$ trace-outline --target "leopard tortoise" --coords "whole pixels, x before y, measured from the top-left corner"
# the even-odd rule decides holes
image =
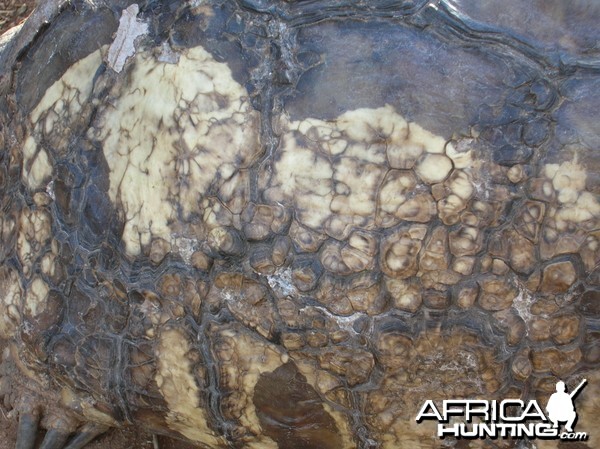
[[[433,423],[414,420],[424,400],[521,398],[546,402],[560,379],[571,388],[585,377],[589,383],[577,399],[578,429],[590,434],[573,449],[600,448],[600,198],[600,7],[596,1],[356,0],[137,0],[42,1],[26,23],[3,36],[0,57],[0,336],[3,342],[0,389],[7,410],[19,420],[16,449],[33,449],[38,429],[46,429],[43,449],[80,448],[111,427],[135,426],[207,449],[232,448],[260,449],[569,448],[568,443],[552,440],[438,438]]]

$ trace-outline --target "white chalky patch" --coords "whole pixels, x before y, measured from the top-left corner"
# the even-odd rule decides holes
[[[351,333],[357,333],[354,327],[354,323],[359,319],[366,315],[362,313],[356,312],[348,316],[344,316],[333,314],[325,308],[320,306],[312,306],[308,307],[304,307],[300,309],[300,313],[305,313],[310,310],[314,309],[318,310],[326,316],[331,320],[337,323],[340,329],[343,329]]]
[[[196,240],[183,237],[174,237],[172,244],[185,262],[190,263],[193,254],[198,248],[198,243]]]
[[[179,60],[179,54],[173,51],[171,47],[168,42],[163,42],[161,45],[160,52],[157,57],[160,62],[170,63],[173,64],[177,64]]]
[[[138,4],[133,4],[123,10],[121,17],[119,21],[119,26],[115,38],[108,51],[107,60],[109,66],[117,72],[121,72],[126,62],[135,52],[135,40],[139,37],[148,33],[148,25],[137,19],[139,8]]]
[[[129,255],[138,255],[142,244],[148,244],[153,236],[170,242],[173,232],[170,223],[180,222],[195,214],[202,216],[202,197],[212,183],[223,183],[233,176],[238,168],[248,166],[261,150],[258,141],[258,113],[251,108],[245,88],[234,80],[230,68],[224,63],[216,62],[210,54],[200,46],[181,53],[178,64],[162,63],[148,52],[136,54],[127,84],[118,84],[109,95],[114,98],[99,112],[99,119],[90,135],[93,139],[102,140],[104,154],[110,169],[110,197],[115,204],[124,210],[126,223],[122,237]]]
[[[267,276],[267,281],[269,285],[274,291],[278,291],[282,296],[294,295],[298,293],[296,288],[293,283],[291,269],[287,268],[276,271],[273,275]]]
[[[520,283],[519,282],[517,286],[518,290],[518,294],[513,300],[512,307],[516,310],[518,315],[522,318],[525,323],[529,323],[531,319],[532,315],[530,308],[531,304],[533,303],[534,299],[531,293],[525,286]],[[526,332],[528,335],[528,329],[526,326]]]
[[[192,441],[200,442],[212,447],[221,447],[225,445],[223,438],[214,433],[208,426],[206,411],[200,407],[200,391],[191,372],[191,362],[187,357],[190,347],[185,335],[182,331],[175,329],[167,329],[162,331],[156,353],[157,359],[157,371],[155,379],[160,391],[169,407],[169,411],[166,418],[168,426]]]

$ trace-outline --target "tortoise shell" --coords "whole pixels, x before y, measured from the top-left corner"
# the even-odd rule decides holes
[[[390,1],[145,1],[115,1],[44,4],[1,48],[0,159],[0,335],[4,342],[0,394],[20,418],[17,449],[32,449],[38,425],[48,430],[42,447],[79,448],[109,428],[135,426],[188,441],[201,448],[296,449],[518,447],[519,440],[440,440],[432,423],[414,421],[424,400],[521,398],[546,402],[559,378],[572,388],[585,376],[590,384],[577,400],[578,429],[591,435],[578,448],[600,447],[600,436],[594,429],[600,407],[594,395],[600,387],[600,226],[599,149],[600,63],[598,46],[600,9],[594,1],[560,2]],[[556,442],[539,440],[537,448],[555,448]]]

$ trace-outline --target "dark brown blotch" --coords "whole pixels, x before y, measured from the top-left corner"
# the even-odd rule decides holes
[[[305,376],[300,373],[294,363],[289,362],[269,373],[263,373],[259,379],[255,389],[253,400],[260,423],[265,435],[275,440],[280,448],[293,449],[337,449],[342,447],[342,440],[336,424],[332,417],[325,411],[321,399],[312,386],[308,384]]]

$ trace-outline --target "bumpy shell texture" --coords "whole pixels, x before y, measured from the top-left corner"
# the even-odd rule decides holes
[[[0,50],[0,334],[5,348],[0,367],[0,395],[20,420],[17,448],[32,448],[36,426],[47,429],[45,447],[61,448],[71,433],[72,449],[112,427],[137,426],[209,449],[523,448],[519,440],[440,440],[432,423],[414,421],[424,400],[521,398],[546,402],[560,379],[571,389],[585,377],[589,384],[577,399],[578,429],[590,434],[576,449],[600,448],[597,417],[600,413],[600,47],[600,8],[595,1],[299,1],[77,1],[44,5]],[[557,441],[538,440],[537,449],[566,448]]]

